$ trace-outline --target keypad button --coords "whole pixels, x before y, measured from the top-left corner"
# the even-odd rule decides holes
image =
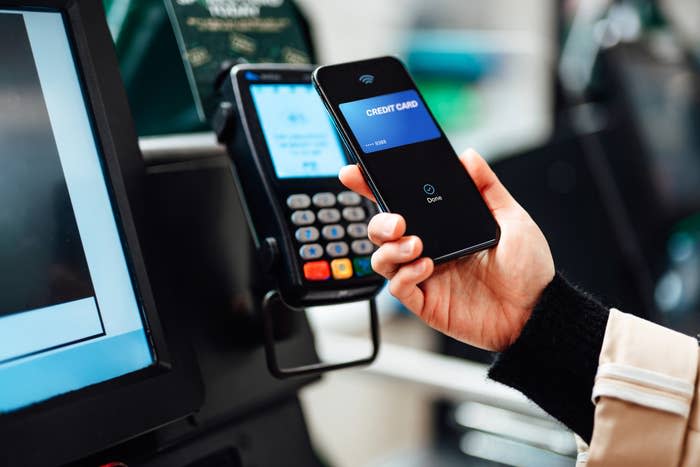
[[[363,238],[367,237],[367,225],[363,223],[352,223],[347,226],[347,231],[348,235],[354,238]]]
[[[355,276],[360,277],[364,277],[373,274],[373,271],[371,267],[371,261],[370,257],[357,257],[353,259],[353,263]]]
[[[348,221],[352,222],[356,222],[364,220],[366,216],[364,209],[360,207],[347,207],[343,209],[343,217]]]
[[[301,211],[296,211],[292,213],[291,219],[294,224],[300,226],[308,225],[313,224],[315,220],[315,216],[313,212],[309,210],[299,210]]]
[[[319,239],[319,231],[314,227],[303,227],[296,230],[295,234],[295,238],[300,242],[304,243],[313,242]]]
[[[304,263],[303,269],[305,278],[310,281],[321,281],[329,279],[331,276],[331,272],[329,264],[327,261],[315,261],[311,262]]]
[[[343,238],[345,235],[345,230],[342,226],[338,224],[333,224],[335,225],[330,225],[324,226],[321,232],[324,238],[330,240],[335,240]]]
[[[309,196],[305,194],[295,194],[288,197],[286,201],[289,208],[295,210],[308,208],[311,204],[311,200]]]
[[[334,194],[329,192],[324,192],[322,193],[318,193],[313,196],[312,200],[314,205],[324,208],[325,207],[330,207],[336,205],[336,198]]]
[[[352,265],[351,261],[347,258],[343,258],[341,259],[336,259],[331,262],[331,268],[334,279],[347,279],[352,277],[353,273]]]
[[[339,193],[337,198],[339,203],[346,206],[354,206],[359,205],[361,201],[361,197],[357,193],[350,191],[345,191],[340,193]]]
[[[320,258],[323,254],[323,249],[321,245],[313,243],[315,244],[304,245],[299,249],[299,253],[302,259],[309,260],[316,259]]]
[[[343,242],[330,242],[326,247],[326,251],[329,256],[334,257],[339,257],[346,256],[349,252],[349,248],[347,243]]]
[[[351,246],[352,250],[355,254],[362,255],[366,255],[370,253],[374,250],[374,245],[370,241],[365,239],[366,240],[356,240],[352,242]]]
[[[318,217],[319,221],[326,224],[335,223],[339,221],[341,217],[340,212],[336,209],[322,209],[318,211]]]

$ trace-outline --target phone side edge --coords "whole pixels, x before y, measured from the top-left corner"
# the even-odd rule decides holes
[[[313,71],[311,76],[313,85],[320,97],[333,124],[353,162],[357,164],[374,197],[377,204],[382,212],[391,212],[383,199],[372,178],[369,174],[360,156],[354,149],[344,127],[339,124],[339,120],[335,112],[318,79],[317,72],[324,67],[320,66]]]

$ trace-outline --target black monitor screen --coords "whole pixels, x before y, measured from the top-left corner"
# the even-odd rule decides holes
[[[145,368],[154,363],[154,356],[145,331],[145,324],[128,266],[100,157],[63,16],[53,12],[0,10],[0,225],[0,412],[7,412]]]

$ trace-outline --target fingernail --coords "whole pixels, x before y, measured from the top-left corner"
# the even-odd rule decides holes
[[[415,266],[415,272],[420,274],[421,273],[425,271],[426,267],[426,261],[419,261]]]
[[[396,217],[392,216],[389,221],[387,220],[385,228],[383,232],[385,236],[389,237],[393,237],[394,234],[398,223],[398,219]]]
[[[414,239],[410,239],[407,241],[405,241],[401,243],[400,248],[400,252],[403,254],[409,254],[413,251],[414,247],[415,241]]]

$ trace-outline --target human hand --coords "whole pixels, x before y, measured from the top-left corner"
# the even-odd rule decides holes
[[[516,202],[481,156],[473,150],[469,150],[459,158],[473,180],[501,228],[500,240],[496,247],[436,266],[429,257],[419,259],[423,248],[421,239],[415,236],[405,236],[406,222],[399,214],[379,213],[369,223],[369,239],[379,247],[372,256],[372,266],[375,271],[389,280],[389,291],[408,308],[432,327],[458,340],[487,350],[502,351],[516,340],[543,290],[554,277],[555,271],[552,256],[545,237],[526,211]],[[358,167],[350,164],[340,171],[341,182],[350,189],[373,200],[373,196]]]

